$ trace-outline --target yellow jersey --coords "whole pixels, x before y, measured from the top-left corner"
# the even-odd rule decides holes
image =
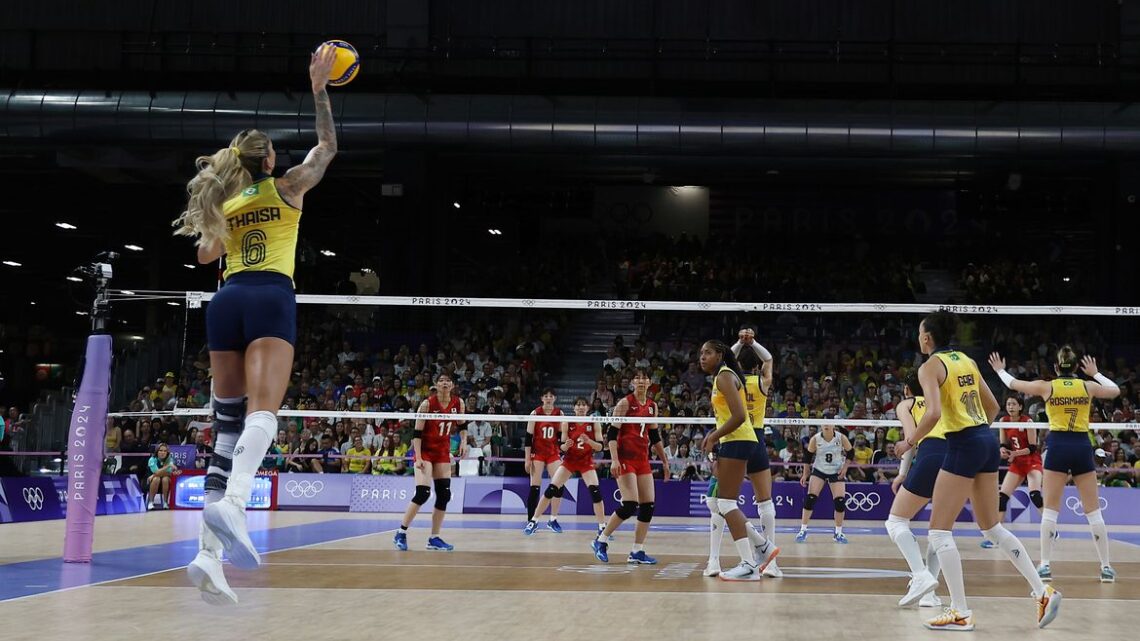
[[[1061,377],[1051,381],[1052,392],[1050,398],[1046,402],[1046,411],[1051,431],[1088,432],[1091,407],[1091,399],[1083,380],[1073,377]]]
[[[980,385],[982,378],[976,363],[964,353],[954,350],[938,351],[933,356],[939,359],[947,370],[947,377],[940,386],[940,396],[942,411],[939,423],[944,433],[958,432],[974,426],[986,424],[987,420],[981,400]]]
[[[734,430],[721,438],[721,442],[744,441],[758,442],[750,417],[746,410],[744,422]],[[718,426],[723,425],[731,418],[731,413],[726,399],[716,386],[714,377],[714,383],[711,401]],[[734,378],[741,383],[742,387],[736,391],[740,396],[747,410],[747,403],[743,383],[732,369],[723,365],[718,372],[717,376],[726,371],[732,373]]]
[[[744,382],[745,390],[745,399],[746,407],[753,429],[758,430],[763,430],[763,420],[765,416],[768,398],[761,388],[761,380],[759,375],[747,375]]]
[[[361,473],[367,465],[371,456],[370,450],[366,447],[360,449],[350,448],[345,452],[345,460],[347,464],[347,472],[352,473]]]
[[[225,241],[226,262],[224,278],[244,271],[272,271],[293,277],[300,219],[302,212],[285,202],[276,189],[274,178],[268,177],[255,182],[224,203],[223,210],[226,221],[228,235]]]
[[[926,403],[923,396],[912,396],[914,401],[911,406],[909,411],[917,427],[921,421],[926,412]],[[920,443],[928,438],[934,438],[945,439],[945,431],[942,427],[942,422],[938,421],[932,430],[917,443]]]

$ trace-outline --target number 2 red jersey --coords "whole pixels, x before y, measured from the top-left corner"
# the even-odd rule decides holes
[[[619,426],[618,446],[619,458],[623,459],[632,458],[648,460],[649,450],[648,423],[624,423]],[[658,415],[656,402],[652,398],[647,398],[644,404],[639,402],[633,393],[625,397],[629,407],[626,417],[644,417],[656,419]]]
[[[421,446],[423,450],[423,458],[432,462],[443,462],[450,463],[450,440],[451,432],[456,423],[453,421],[427,420],[421,438]],[[442,404],[438,396],[431,396],[428,400],[428,413],[458,414],[462,406],[458,397],[452,396],[446,406]]]
[[[582,435],[595,441],[596,437],[594,423],[568,423],[568,439],[571,445],[565,453],[563,463],[570,471],[582,473],[586,471],[593,470],[595,465],[593,448],[588,445],[579,443],[578,440]]]

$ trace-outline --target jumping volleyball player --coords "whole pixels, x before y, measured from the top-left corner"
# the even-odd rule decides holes
[[[407,551],[407,532],[421,506],[425,504],[431,495],[429,481],[433,484],[436,499],[433,507],[431,535],[426,544],[426,550],[452,551],[454,546],[445,542],[440,536],[441,528],[451,496],[451,463],[450,446],[452,429],[459,428],[458,458],[465,458],[467,451],[466,428],[463,420],[431,420],[417,419],[413,434],[412,445],[415,455],[414,470],[416,491],[407,508],[399,529],[395,533],[393,541],[396,548],[402,551]],[[437,394],[425,399],[418,408],[419,413],[448,414],[460,415],[464,413],[463,403],[457,396],[453,396],[454,383],[450,374],[445,371],[437,375],[436,382]]]
[[[612,458],[611,476],[616,479],[622,500],[620,505],[611,516],[607,525],[592,543],[593,553],[598,560],[608,563],[608,539],[623,522],[636,514],[635,542],[626,562],[633,564],[656,564],[657,560],[644,552],[644,543],[654,511],[654,483],[648,455],[651,446],[662,462],[668,461],[656,423],[638,423],[623,423],[618,426],[611,425],[607,431],[606,442]],[[615,417],[630,416],[651,419],[658,416],[656,402],[647,395],[651,379],[645,368],[636,368],[632,382],[635,391],[617,402],[612,413]],[[669,469],[667,463],[663,467],[663,482],[669,479]]]
[[[998,403],[973,360],[963,353],[946,347],[956,332],[957,318],[953,313],[943,311],[927,316],[919,325],[919,350],[930,357],[917,371],[927,410],[919,422],[915,435],[905,441],[910,448],[929,435],[936,426],[946,432],[947,452],[933,489],[929,541],[936,552],[951,596],[951,604],[942,615],[925,622],[927,629],[968,631],[974,629],[974,622],[966,601],[961,558],[952,536],[953,523],[969,497],[972,504],[974,517],[984,536],[993,541],[1003,550],[1030,585],[1037,607],[1037,626],[1044,628],[1057,616],[1062,594],[1041,581],[1023,544],[999,522],[996,495],[1000,447],[989,425],[998,414]]]
[[[764,570],[779,553],[779,549],[755,529],[740,510],[738,505],[739,491],[750,462],[754,460],[756,449],[760,444],[745,405],[745,389],[743,373],[730,348],[721,341],[711,340],[702,345],[699,358],[701,370],[714,376],[712,404],[718,427],[705,438],[701,448],[708,454],[720,442],[717,458],[718,485],[716,502],[708,501],[710,511],[714,509],[728,526],[741,559],[740,564],[730,570],[719,573],[720,579],[728,581],[758,580]],[[719,528],[714,528],[712,535],[716,544],[717,565],[719,565]],[[714,558],[710,555],[710,570]]]
[[[1100,582],[1113,583],[1116,574],[1109,561],[1109,548],[1106,526],[1100,510],[1092,445],[1089,439],[1089,418],[1092,398],[1113,399],[1120,395],[1120,388],[1110,379],[1099,373],[1094,359],[1086,355],[1081,361],[1082,371],[1097,382],[1085,381],[1074,376],[1078,358],[1071,347],[1065,346],[1058,351],[1056,369],[1059,378],[1049,381],[1020,381],[1005,371],[1005,360],[996,353],[990,355],[989,362],[1009,389],[1042,398],[1045,402],[1049,426],[1048,444],[1044,460],[1044,508],[1042,515],[1040,539],[1042,552],[1038,574],[1043,580],[1052,581],[1050,561],[1056,536],[1056,525],[1064,488],[1070,473],[1078,490],[1083,508],[1092,533],[1101,568]]]
[[[1043,508],[1042,485],[1043,467],[1036,430],[1003,427],[1000,436],[1002,460],[1009,460],[1010,465],[999,491],[999,520],[1004,521],[1008,503],[1013,493],[1023,480],[1027,480],[1031,502],[1041,511]],[[1007,415],[999,419],[999,423],[1009,423],[1030,422],[1029,417],[1023,413],[1024,403],[1020,396],[1015,393],[1007,397],[1005,404]],[[996,547],[995,543],[984,538],[980,546],[987,549]]]
[[[945,436],[940,422],[922,440],[915,440],[917,448],[910,448],[908,442],[914,439],[918,424],[926,413],[926,402],[915,374],[910,374],[904,382],[904,400],[895,408],[903,429],[903,440],[896,443],[896,453],[901,452],[902,459],[898,476],[892,482],[892,489],[896,494],[885,526],[888,534],[903,555],[912,573],[907,593],[899,602],[899,606],[908,606],[918,601],[920,607],[941,607],[941,601],[934,593],[940,568],[938,557],[929,543],[925,561],[920,553],[917,540],[910,528],[911,519],[930,501],[935,481],[944,461],[946,446]]]
[[[525,470],[530,476],[530,488],[527,504],[528,513],[527,518],[528,526],[534,519],[539,501],[542,476],[545,469],[552,480],[552,485],[548,487],[548,497],[551,503],[551,516],[546,527],[556,533],[562,533],[562,529],[557,521],[561,503],[561,492],[550,496],[550,489],[553,485],[553,478],[562,466],[560,442],[566,435],[563,429],[567,423],[532,420],[528,422],[524,436]],[[531,412],[531,416],[561,416],[563,411],[555,406],[556,396],[553,388],[545,388],[541,395],[542,405]]]
[[[197,557],[187,566],[188,575],[206,602],[217,605],[238,603],[223,574],[221,560],[223,548],[235,567],[258,568],[261,559],[246,530],[245,509],[251,497],[254,476],[277,431],[276,411],[281,405],[292,369],[296,334],[296,302],[292,277],[304,195],[319,183],[338,148],[329,97],[325,89],[335,58],[335,47],[326,44],[311,57],[309,72],[313,94],[318,143],[299,166],[291,168],[278,181],[271,177],[277,156],[268,135],[257,130],[245,130],[235,136],[227,147],[195,160],[199,172],[188,184],[188,207],[174,223],[177,235],[196,237],[198,263],[209,264],[225,256],[224,284],[206,308],[207,337],[210,354],[215,442],[205,481],[205,504]]]
[[[534,513],[524,529],[524,535],[532,535],[538,527],[537,517],[545,512],[546,507],[563,496],[565,484],[573,473],[578,473],[586,484],[592,501],[599,532],[605,529],[605,521],[603,499],[600,491],[594,455],[603,449],[603,436],[600,424],[591,422],[574,422],[561,424],[562,444],[560,448],[564,454],[562,465],[555,470],[545,494],[540,500]],[[589,411],[589,402],[583,397],[578,397],[574,404],[574,416],[585,417]]]

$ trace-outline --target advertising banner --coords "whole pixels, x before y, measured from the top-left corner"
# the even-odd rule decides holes
[[[64,517],[58,493],[52,479],[48,477],[0,477],[0,522],[20,522],[59,519]],[[66,488],[67,477],[62,477]]]
[[[354,475],[337,474],[291,473],[280,476],[278,482],[277,502],[279,509],[324,509],[347,510],[349,507]]]
[[[349,512],[376,512],[403,513],[415,492],[415,480],[413,476],[373,475],[343,475],[351,478],[351,494],[349,505]],[[447,509],[448,513],[459,513],[464,511],[466,486],[472,477],[451,478],[450,488],[451,496]],[[433,496],[420,512],[429,511],[435,500],[433,487]]]
[[[191,470],[182,473],[176,477],[174,489],[174,499],[172,505],[175,509],[200,509],[204,507],[204,494],[205,470]],[[277,477],[276,472],[269,473],[259,472],[254,479],[251,499],[247,505],[247,509],[264,510],[275,509],[275,488],[277,484]]]
[[[183,470],[195,469],[195,460],[197,453],[197,449],[196,445],[170,445],[168,447],[177,467]]]
[[[115,475],[111,476],[103,476],[100,481],[101,491],[99,495],[96,512],[98,516],[107,515],[137,513],[145,511],[145,495],[141,490],[137,476],[132,475]],[[53,477],[52,479],[58,494],[64,516],[67,511],[67,477]]]

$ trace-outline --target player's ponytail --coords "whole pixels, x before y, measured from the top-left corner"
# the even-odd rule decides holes
[[[245,130],[234,137],[229,146],[221,149],[209,156],[199,156],[194,163],[199,172],[187,183],[188,201],[187,209],[172,223],[176,228],[174,234],[197,237],[196,246],[211,246],[226,239],[228,233],[222,209],[224,202],[252,183],[253,175],[261,172],[264,159],[268,157],[270,145],[269,136],[257,130]]]
[[[1076,369],[1078,361],[1076,353],[1070,345],[1063,345],[1057,353],[1057,369],[1060,374],[1066,376],[1072,375]]]

